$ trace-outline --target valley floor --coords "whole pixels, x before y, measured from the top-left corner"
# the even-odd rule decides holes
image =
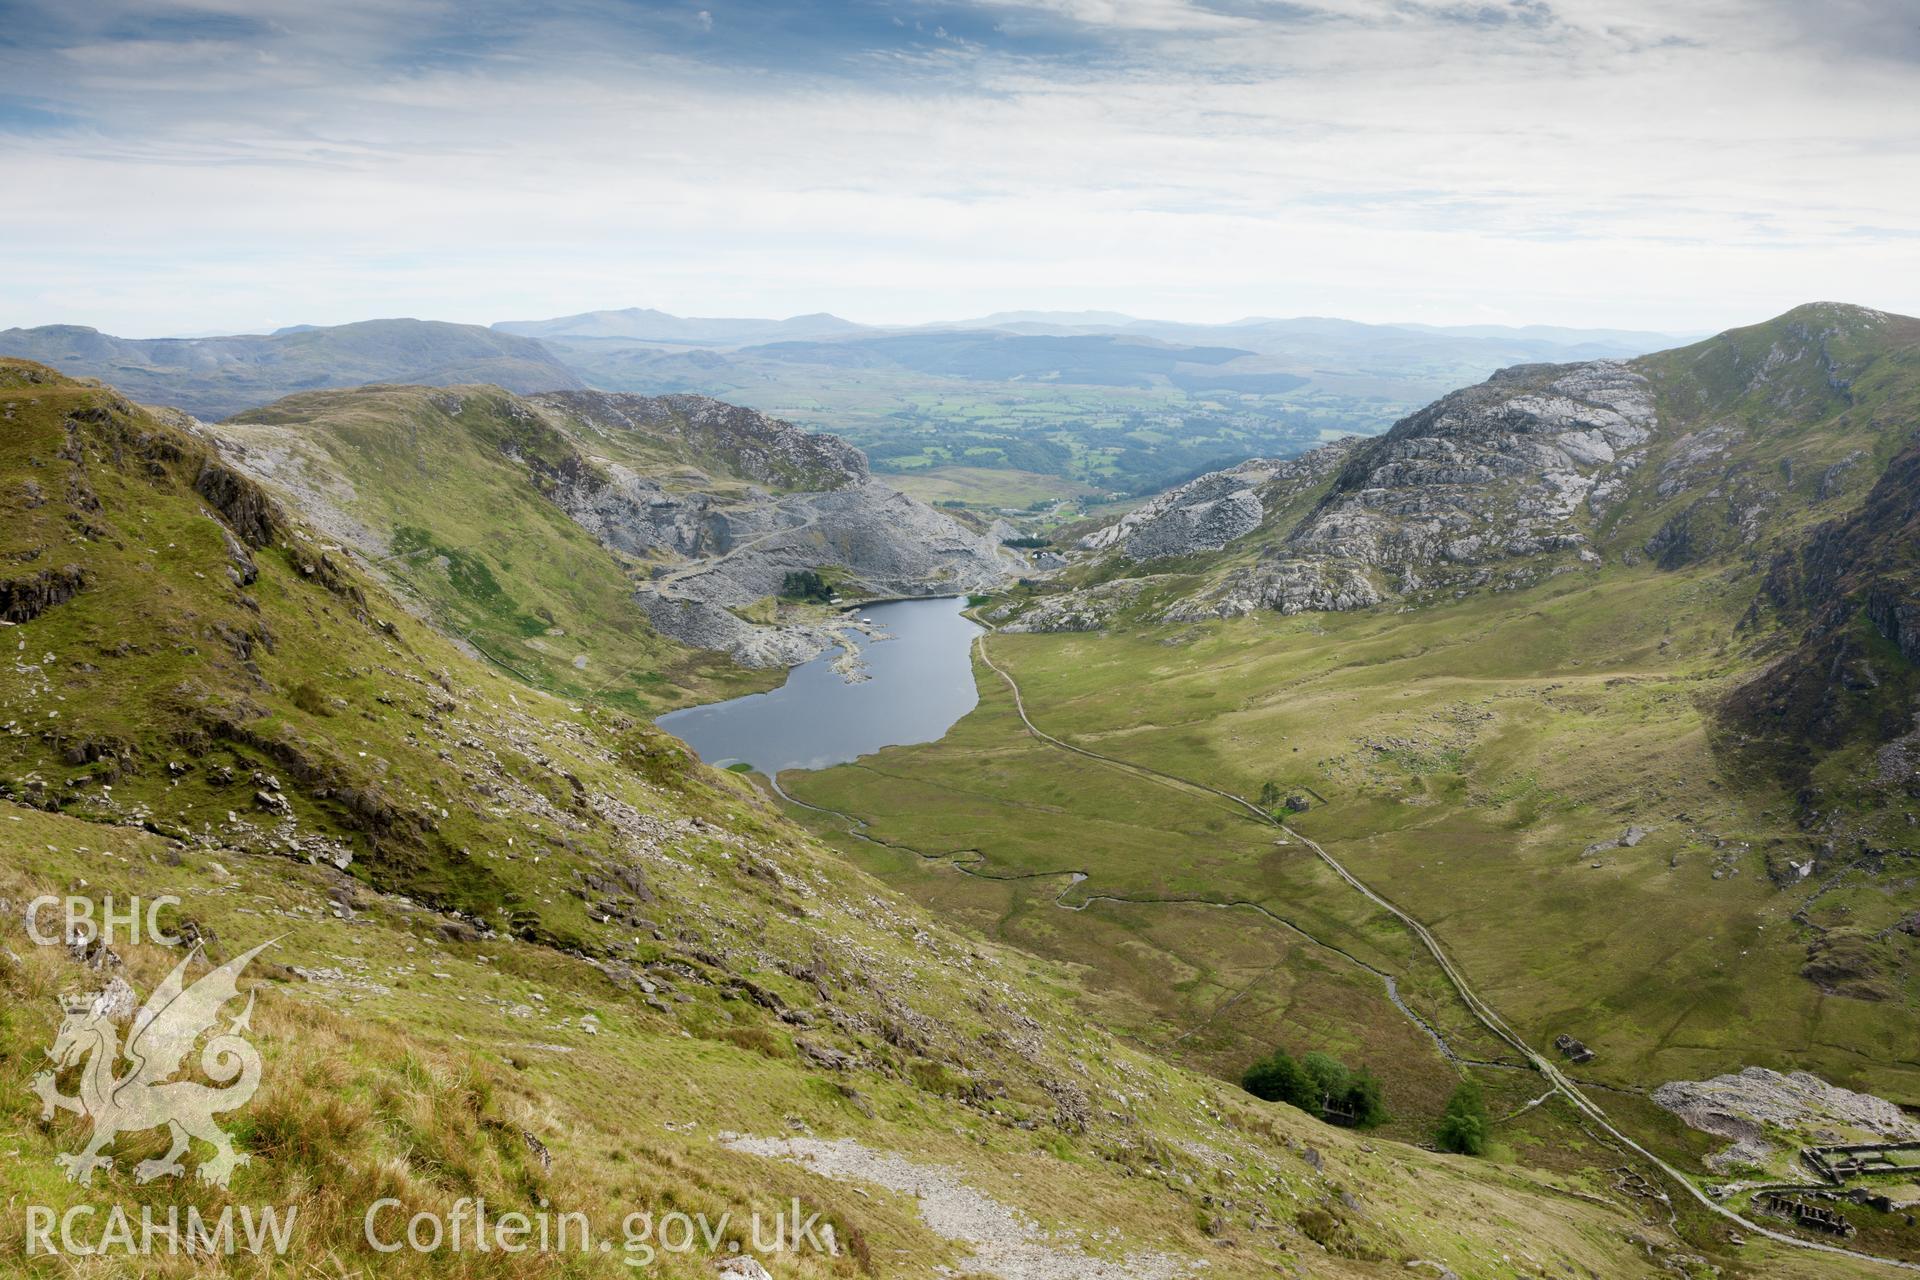
[[[864,840],[847,840],[845,822],[803,815],[872,870],[999,936],[1083,967],[1093,1014],[1142,1043],[1230,1079],[1274,1043],[1365,1062],[1388,1080],[1391,1135],[1423,1141],[1465,1059],[1495,1101],[1502,1158],[1565,1168],[1617,1160],[1592,1113],[1530,1105],[1548,1086],[1476,1012],[1502,1011],[1523,1044],[1545,1051],[1564,1032],[1598,1051],[1592,1064],[1565,1067],[1566,1081],[1653,1155],[1693,1172],[1721,1141],[1685,1128],[1647,1099],[1656,1085],[1759,1065],[1800,1070],[1910,1104],[1920,1095],[1909,990],[1869,1000],[1823,990],[1806,977],[1809,903],[1843,897],[1855,916],[1897,914],[1905,892],[1842,859],[1805,883],[1775,884],[1782,863],[1809,857],[1788,802],[1717,766],[1699,705],[1745,663],[1726,642],[1735,601],[1713,579],[1624,575],[1599,587],[1544,589],[1416,616],[1271,618],[1125,634],[993,636],[981,659],[982,707],[938,745],[889,750],[845,768],[782,780],[801,801],[860,816]],[[1243,801],[1270,779],[1309,807],[1278,829]],[[1432,930],[1437,949],[1339,873],[1337,864]],[[1916,1256],[1908,1234],[1869,1221],[1882,1252]],[[1481,1005],[1440,967],[1453,962]]]

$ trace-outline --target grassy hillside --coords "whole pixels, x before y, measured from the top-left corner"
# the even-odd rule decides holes
[[[199,438],[104,391],[13,361],[0,368],[9,681],[0,695],[0,895],[17,904],[46,891],[179,896],[175,921],[219,961],[275,938],[256,968],[250,1038],[265,1059],[261,1093],[227,1122],[250,1160],[223,1191],[183,1178],[136,1183],[132,1167],[165,1147],[160,1133],[128,1134],[89,1188],[65,1181],[53,1158],[84,1143],[84,1119],[42,1119],[31,1085],[61,1017],[57,996],[121,977],[149,993],[179,953],[119,942],[111,958],[34,945],[9,910],[0,962],[0,1122],[15,1207],[293,1205],[291,1258],[94,1260],[87,1274],[138,1264],[142,1274],[631,1275],[624,1250],[534,1258],[370,1252],[360,1232],[365,1205],[392,1196],[404,1215],[482,1196],[493,1213],[578,1212],[611,1243],[629,1212],[734,1214],[713,1245],[655,1260],[658,1275],[712,1275],[707,1254],[750,1245],[744,1215],[799,1199],[832,1225],[841,1256],[768,1255],[776,1276],[1082,1273],[1108,1258],[1116,1275],[1255,1275],[1378,1276],[1424,1261],[1462,1274],[1666,1275],[1704,1246],[1740,1269],[1802,1268],[1765,1244],[1734,1250],[1722,1232],[1680,1246],[1661,1208],[1619,1191],[1610,1177],[1470,1161],[1344,1133],[1163,1063],[1077,1015],[1077,973],[959,932],[854,870],[775,814],[743,781],[699,767],[668,738],[604,705],[564,703],[466,656],[337,557]],[[26,1243],[24,1217],[10,1212],[0,1235],[10,1259]],[[12,1261],[29,1274],[72,1274],[67,1259]]]
[[[303,510],[335,524],[331,536],[366,553],[451,633],[521,680],[569,697],[591,697],[638,711],[667,708],[753,688],[752,679],[712,655],[690,651],[658,635],[632,597],[634,577],[645,570],[614,556],[542,493],[537,470],[586,465],[569,439],[515,398],[492,387],[439,392],[417,387],[381,387],[308,393],[241,416],[217,428],[221,441],[244,452],[245,465],[302,497]],[[646,437],[620,456],[655,472],[691,467],[690,458]]]

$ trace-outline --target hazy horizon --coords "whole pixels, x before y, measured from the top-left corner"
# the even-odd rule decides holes
[[[729,315],[667,312],[664,308],[633,304],[623,306],[581,307],[547,316],[517,316],[483,320],[454,320],[432,315],[370,315],[319,324],[310,321],[290,320],[262,326],[145,333],[116,332],[83,320],[53,319],[7,327],[31,328],[70,325],[92,328],[110,336],[140,340],[164,339],[193,340],[221,337],[268,336],[281,331],[383,320],[435,321],[487,327],[561,319],[572,316],[633,311],[655,311],[688,321],[763,321],[776,323],[824,315],[873,331],[974,324],[1052,324],[1062,327],[1096,327],[1109,321],[1087,318],[1097,313],[1085,310],[1014,308],[968,316],[937,316],[926,320],[890,322],[817,310],[781,315]],[[1404,320],[1358,320],[1348,316],[1310,315],[1271,315],[1189,319],[1122,311],[1112,313],[1112,323],[1181,324],[1210,328],[1306,321],[1352,322],[1376,326],[1446,330],[1488,328],[1577,332],[1620,332],[1689,342],[1710,335],[1710,331],[1677,332],[1633,326],[1597,325],[1565,325],[1471,321],[1456,323]],[[1724,328],[1768,318],[1756,317]]]
[[[1887,104],[1913,100],[1920,33],[1900,0],[1708,0],[1681,10],[1649,0],[1000,0],[639,4],[573,0],[542,7],[349,0],[322,8],[283,0],[12,0],[0,53],[0,147],[11,178],[0,233],[13,252],[0,326],[77,322],[127,337],[246,331],[403,315],[482,324],[641,304],[685,316],[781,316],[823,311],[889,326],[1012,310],[1115,310],[1179,322],[1315,314],[1378,323],[1551,325],[1698,334],[1759,320],[1814,299],[1920,312],[1920,129]]]

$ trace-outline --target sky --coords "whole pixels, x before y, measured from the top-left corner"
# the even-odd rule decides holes
[[[639,305],[695,316],[831,312],[868,323],[911,323],[1015,309],[1104,309],[1190,322],[1314,314],[1381,322],[1556,324],[1706,333],[1825,298],[1920,314],[1920,10],[1909,0],[860,0],[847,3],[581,0],[0,0],[0,326],[78,322],[130,337],[242,331],[400,315],[480,323]]]

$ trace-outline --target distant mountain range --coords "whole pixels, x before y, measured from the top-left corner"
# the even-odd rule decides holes
[[[820,312],[781,319],[683,317],[639,306],[482,327],[411,319],[376,320],[338,326],[290,325],[262,335],[127,340],[70,324],[0,331],[0,355],[33,359],[108,382],[142,402],[175,406],[214,421],[298,392],[379,383],[436,385],[493,384],[520,394],[579,389],[716,396],[846,437],[868,451],[878,472],[933,477],[932,496],[984,469],[1039,477],[1059,491],[1144,494],[1243,457],[1297,453],[1335,435],[1374,433],[1448,389],[1514,365],[1629,357],[1675,344],[1668,335],[1604,329],[1366,324],[1328,317],[1249,318],[1220,325],[1159,321],[1110,312],[1007,311],[973,319],[902,327],[869,326]]]
[[[796,316],[784,320],[677,317],[651,308],[592,311],[548,320],[502,322],[493,326],[494,331],[535,338],[621,339],[646,343],[731,346],[774,341],[854,334],[869,331],[868,327],[824,313]]]
[[[823,312],[786,318],[688,318],[646,308],[594,311],[546,320],[501,322],[492,327],[498,332],[562,342],[617,342],[726,349],[805,340],[857,342],[908,335],[962,331],[1041,336],[1143,338],[1184,345],[1226,344],[1267,355],[1352,352],[1360,347],[1388,352],[1490,356],[1511,363],[1521,359],[1560,360],[1632,355],[1667,348],[1698,336],[1631,330],[1546,326],[1371,324],[1329,317],[1250,317],[1220,325],[1137,318],[1118,312],[1003,311],[977,318],[903,326],[868,326]]]
[[[865,326],[826,313],[775,319],[700,319],[637,308],[494,325],[496,332],[539,338],[594,384],[620,390],[735,394],[794,381],[796,366],[814,366],[829,383],[850,370],[892,371],[978,382],[1039,381],[1057,385],[1177,389],[1187,393],[1281,394],[1318,382],[1345,394],[1384,378],[1390,399],[1415,401],[1505,366],[1631,356],[1674,346],[1680,337],[1652,332],[1551,327],[1383,325],[1320,317],[1248,319],[1213,325],[1143,319],[1112,312],[1003,312],[969,320],[896,327]],[[819,389],[810,397],[824,412],[818,423],[843,428],[838,395]]]
[[[138,401],[181,408],[205,419],[217,419],[270,402],[297,391],[377,383],[444,385],[488,383],[521,392],[583,388],[582,379],[539,342],[477,326],[410,319],[383,319],[330,327],[294,326],[271,334],[179,339],[124,339],[81,326],[57,325],[0,331],[0,354],[35,360],[108,382]]]
[[[902,326],[866,325],[823,312],[785,318],[690,318],[647,308],[593,311],[545,320],[499,322],[495,331],[544,339],[621,339],[666,345],[737,347],[806,339],[845,339],[934,331],[973,330],[1066,336],[1106,335],[1144,337],[1196,345],[1220,341],[1266,353],[1308,340],[1399,342],[1399,333],[1410,332],[1468,343],[1487,341],[1565,359],[1567,351],[1591,351],[1594,357],[1644,353],[1703,336],[1623,329],[1488,325],[1443,326],[1417,323],[1371,324],[1329,317],[1250,317],[1217,325],[1148,319],[1110,311],[1005,311],[975,318]]]
[[[294,391],[383,381],[436,385],[488,382],[519,392],[583,388],[590,383],[618,390],[723,391],[766,378],[755,371],[766,363],[834,369],[888,369],[974,381],[1037,380],[1067,385],[1141,387],[1164,383],[1186,391],[1284,392],[1319,378],[1366,376],[1438,381],[1511,364],[1633,355],[1675,344],[1671,334],[1550,327],[1374,325],[1328,318],[1248,319],[1214,326],[1147,320],[1110,312],[1004,312],[970,320],[891,328],[863,325],[824,312],[781,319],[680,317],[644,307],[478,326],[409,319],[374,320],[337,326],[289,325],[269,334],[128,340],[70,324],[0,330],[0,354],[40,360],[109,381],[137,398],[219,418]]]
[[[970,319],[897,327],[864,326],[826,314],[774,319],[690,319],[634,308],[496,326],[497,331],[538,338],[595,387],[648,394],[695,393],[716,396],[844,435],[867,450],[880,472],[959,480],[984,468],[1042,475],[1098,491],[1141,494],[1250,455],[1295,453],[1338,434],[1372,434],[1454,386],[1479,381],[1501,367],[1634,356],[1680,344],[1672,335],[1609,329],[1368,324],[1328,317],[1248,318],[1220,325],[1141,319],[1116,312],[1007,311]]]

